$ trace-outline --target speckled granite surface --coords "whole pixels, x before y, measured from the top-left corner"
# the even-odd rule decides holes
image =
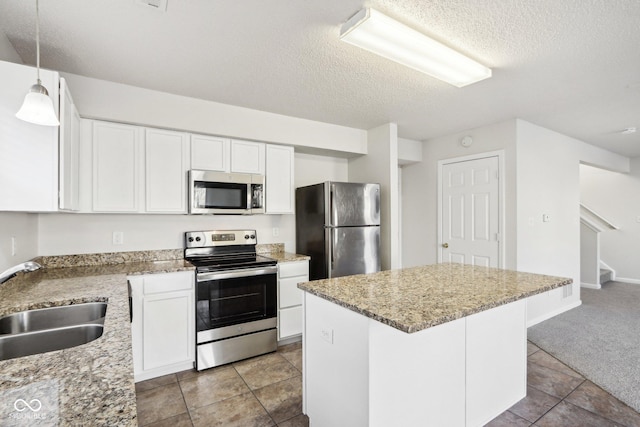
[[[170,249],[168,250],[134,251],[126,252],[98,253],[72,255],[46,256],[38,257],[33,260],[44,266],[50,268],[72,267],[83,266],[94,266],[112,264],[147,262],[166,260],[178,260],[183,258],[183,249]]]
[[[94,341],[77,347],[8,360],[0,361],[0,425],[125,426],[137,426],[137,421],[128,302],[127,275],[192,270],[193,266],[181,260],[176,260],[67,268],[46,268],[33,273],[21,274],[0,286],[0,315],[30,309],[93,301],[108,301],[103,335]],[[37,404],[33,399],[38,399],[42,408],[36,412],[26,408],[19,398],[36,408]]]
[[[459,264],[437,264],[428,266],[386,271],[365,275],[358,275],[300,283],[298,288],[405,332],[412,333],[559,287],[572,283],[572,279]]]
[[[309,260],[311,258],[309,256],[285,252],[283,243],[278,243],[274,244],[259,244],[256,248],[256,252],[264,256],[274,259],[279,262],[288,262],[305,260]]]

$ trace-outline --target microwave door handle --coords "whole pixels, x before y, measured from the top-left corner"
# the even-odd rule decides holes
[[[247,206],[246,213],[250,214],[252,209],[252,194],[253,190],[252,185],[250,182],[248,185],[247,183]]]

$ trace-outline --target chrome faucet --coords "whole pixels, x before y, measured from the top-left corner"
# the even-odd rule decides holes
[[[30,272],[35,271],[41,268],[42,266],[36,262],[30,261],[22,263],[8,269],[1,273],[0,274],[0,284],[4,283],[13,277],[19,272]]]

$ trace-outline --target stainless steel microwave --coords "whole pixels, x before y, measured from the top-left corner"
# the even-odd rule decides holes
[[[236,173],[226,173],[203,170],[189,170],[189,213],[194,214],[249,214],[264,213],[264,189],[265,179],[263,175]]]

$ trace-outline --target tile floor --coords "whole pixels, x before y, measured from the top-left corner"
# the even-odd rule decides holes
[[[174,427],[193,426],[278,426],[287,427],[308,426],[308,418],[302,414],[301,381],[302,354],[301,343],[279,347],[277,352],[201,372],[185,371],[136,384],[139,426],[170,426]],[[489,423],[487,427],[520,426],[591,426],[595,427],[610,426],[640,427],[640,414],[625,405],[533,344],[528,343],[528,391],[526,397]]]

